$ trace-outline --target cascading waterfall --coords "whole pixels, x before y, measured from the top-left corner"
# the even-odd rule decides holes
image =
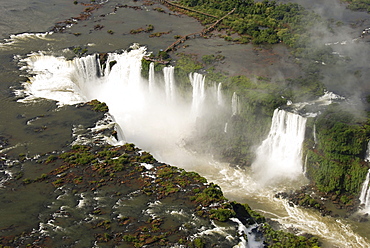
[[[198,172],[210,181],[220,185],[226,196],[257,206],[260,212],[269,213],[272,220],[279,222],[283,226],[289,228],[297,228],[305,232],[317,235],[331,242],[338,247],[347,247],[351,244],[358,244],[358,247],[368,247],[368,241],[353,232],[348,224],[329,217],[323,217],[318,213],[313,213],[304,209],[293,207],[286,202],[272,197],[279,188],[261,187],[259,179],[265,179],[261,183],[278,179],[293,179],[302,174],[301,147],[304,135],[306,119],[298,115],[281,110],[275,110],[269,135],[258,149],[256,161],[252,164],[252,173],[248,167],[244,170],[221,163],[187,152],[182,145],[183,138],[194,130],[194,116],[201,116],[202,105],[205,101],[204,76],[195,73],[190,76],[193,86],[193,99],[189,101],[182,101],[176,94],[172,104],[167,104],[164,82],[158,79],[153,86],[154,91],[150,90],[149,82],[141,77],[141,60],[146,52],[143,47],[133,49],[129,52],[108,54],[107,63],[116,62],[115,65],[101,73],[99,62],[95,55],[79,58],[69,61],[64,58],[37,54],[30,55],[23,60],[30,75],[30,83],[25,83],[25,89],[28,96],[24,100],[33,100],[37,98],[44,98],[53,99],[62,104],[72,104],[97,99],[108,104],[110,113],[123,130],[127,142],[133,142],[142,149],[150,152],[160,161]],[[208,105],[206,111],[216,111],[218,106],[211,110]],[[223,131],[227,132],[227,122]],[[291,185],[288,181],[285,185]]]
[[[228,123],[226,122],[224,126],[224,133],[227,133],[228,129]]]
[[[206,98],[205,77],[197,72],[189,75],[193,88],[192,99],[183,99],[176,95],[176,83],[174,77],[174,66],[164,67],[163,76],[164,80],[160,80],[155,77],[153,64],[149,68],[149,81],[141,77],[141,60],[146,54],[145,48],[136,46],[129,52],[125,51],[121,53],[108,53],[106,64],[111,66],[106,66],[102,74],[98,56],[90,55],[69,61],[62,57],[57,57],[39,54],[32,54],[20,62],[26,64],[25,69],[34,76],[30,78],[31,83],[25,83],[25,91],[29,96],[22,101],[32,100],[36,98],[46,98],[58,101],[61,105],[78,103],[96,99],[106,103],[109,107],[109,112],[122,129],[125,137],[125,142],[132,142],[143,149],[148,150],[159,160],[176,165],[186,160],[177,150],[182,148],[184,138],[193,134],[194,125],[197,118],[201,117]],[[210,102],[217,102],[216,94],[209,94],[209,98],[214,97]],[[212,112],[218,111],[217,104]]]
[[[369,140],[367,147],[365,160],[366,162],[370,162],[370,142]]]
[[[359,199],[360,201],[360,212],[362,212],[370,214],[370,169],[369,169],[364,182],[362,185],[362,187]],[[368,143],[365,160],[366,162],[370,162],[370,140]]]
[[[198,73],[193,73],[189,75],[190,80],[193,87],[192,102],[192,114],[194,118],[200,117],[202,112],[202,107],[206,96],[205,91],[205,77],[202,75]]]
[[[360,200],[361,206],[363,212],[370,213],[370,189],[369,185],[370,179],[370,169],[369,169],[365,180],[362,186],[362,188],[359,200]]]
[[[164,79],[165,83],[165,88],[166,98],[168,102],[171,102],[175,100],[175,87],[174,68],[173,66],[171,66],[163,68]]]
[[[236,115],[240,114],[240,111],[239,98],[236,93],[235,91],[232,96],[232,105],[231,103],[232,109],[232,114],[233,116]]]
[[[217,87],[217,103],[219,106],[223,106],[223,102],[222,87],[222,83],[219,83]]]
[[[256,159],[252,165],[252,169],[257,180],[264,184],[269,182],[269,184],[288,179],[295,179],[300,175],[302,175],[302,144],[304,140],[306,120],[307,119],[299,115],[282,110],[276,109],[273,115],[271,127],[268,136],[257,149],[256,154]]]
[[[307,166],[308,154],[306,154],[303,166],[303,175],[306,175],[307,171]]]
[[[315,148],[316,144],[318,143],[317,139],[316,130],[316,126],[314,123],[313,130],[313,134],[314,144],[313,148]]]
[[[149,92],[153,92],[154,89],[156,85],[155,82],[155,77],[154,62],[151,62],[149,66],[149,79],[148,77],[149,83]]]

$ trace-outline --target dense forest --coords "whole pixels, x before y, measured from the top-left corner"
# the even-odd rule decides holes
[[[279,42],[283,42],[292,47],[296,47],[300,46],[300,40],[304,39],[304,35],[307,27],[320,17],[306,10],[301,6],[295,3],[279,4],[274,1],[269,1],[265,0],[261,2],[255,2],[251,0],[246,1],[242,0],[232,1],[233,0],[225,1],[199,0],[180,0],[180,4],[194,9],[200,11],[220,17],[234,9],[236,10],[221,23],[219,30],[225,29],[227,33],[224,39],[245,43],[251,42],[254,44],[275,44]],[[216,21],[208,16],[195,13],[188,13],[200,20],[206,25]],[[241,37],[232,38],[232,33],[237,33]]]

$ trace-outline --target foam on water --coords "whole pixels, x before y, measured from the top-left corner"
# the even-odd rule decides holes
[[[35,40],[52,40],[54,39],[50,36],[54,33],[52,32],[46,32],[44,33],[23,33],[11,35],[8,39],[5,39],[3,43],[0,43],[0,50],[8,50],[14,48],[22,47],[24,43],[26,43]]]
[[[25,91],[28,96],[23,100],[33,100],[38,97],[51,98],[62,104],[71,104],[96,99],[106,102],[114,119],[122,127],[126,141],[132,142],[140,147],[149,151],[159,160],[190,170],[194,170],[221,187],[226,196],[230,198],[242,199],[246,202],[253,201],[261,207],[261,211],[270,212],[272,217],[286,228],[296,228],[320,237],[339,247],[368,247],[368,241],[352,231],[352,227],[344,221],[328,217],[321,217],[319,213],[291,206],[286,201],[273,198],[276,192],[285,190],[289,185],[286,181],[280,180],[273,186],[266,185],[261,188],[261,181],[257,179],[249,169],[244,170],[213,161],[211,158],[192,153],[183,148],[183,138],[193,130],[194,124],[194,113],[201,114],[201,103],[205,94],[202,84],[204,79],[203,75],[193,74],[192,78],[193,86],[197,91],[193,93],[193,99],[185,100],[176,96],[173,104],[168,104],[164,87],[158,87],[159,81],[155,78],[155,94],[149,87],[149,82],[141,77],[141,59],[146,53],[145,48],[135,47],[129,52],[109,54],[107,63],[117,62],[111,69],[108,65],[103,71],[96,56],[92,55],[70,61],[60,57],[47,56],[40,54],[33,54],[22,61],[26,64],[25,68],[32,76],[29,83],[25,83]],[[276,110],[276,119],[271,128],[270,135],[265,143],[261,145],[261,152],[271,147],[271,143],[274,139],[281,140],[275,144],[281,151],[274,156],[268,154],[270,164],[257,159],[256,164],[266,164],[259,169],[254,165],[254,175],[260,174],[259,178],[266,176],[270,179],[281,178],[286,178],[298,181],[302,184],[306,182],[302,173],[302,168],[300,152],[300,145],[304,136],[305,118],[294,113],[290,113],[282,110]],[[294,145],[281,146],[285,136],[297,141]],[[155,214],[155,206],[147,208],[147,214]],[[284,161],[281,167],[277,166],[276,161]],[[124,207],[118,203],[114,206],[118,208]],[[326,104],[328,100],[322,99],[322,103]],[[214,231],[218,231],[220,227],[214,227]],[[210,231],[200,230],[205,233]]]

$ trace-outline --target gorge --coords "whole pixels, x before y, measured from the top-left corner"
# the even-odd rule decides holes
[[[172,36],[182,36],[202,29],[199,23],[157,3],[150,5],[141,1],[129,1],[125,8],[119,1],[104,1],[81,26],[75,23],[60,33],[27,33],[20,24],[18,33],[0,44],[3,116],[1,128],[2,183],[18,176],[25,182],[14,195],[21,203],[18,207],[27,206],[27,198],[21,195],[22,190],[31,189],[37,191],[38,184],[27,184],[31,178],[38,178],[44,169],[31,164],[44,155],[55,156],[72,145],[99,144],[98,138],[115,146],[122,145],[128,154],[136,150],[125,142],[133,143],[143,150],[134,155],[150,152],[159,163],[148,159],[144,164],[144,178],[155,177],[149,171],[152,164],[167,163],[189,171],[195,171],[220,187],[227,198],[249,204],[253,209],[262,214],[277,228],[300,234],[318,236],[324,247],[367,247],[369,243],[367,215],[368,209],[368,175],[367,146],[370,135],[367,118],[366,60],[362,55],[366,54],[368,43],[362,39],[347,45],[331,42],[327,42],[323,49],[305,50],[301,47],[291,55],[287,55],[284,44],[260,45],[273,37],[255,34],[255,46],[243,43],[245,38],[237,38],[235,34],[221,29],[219,35],[189,40],[170,54],[170,59],[164,64],[147,61],[144,57],[156,56],[156,51],[173,42]],[[47,208],[32,209],[32,219],[40,226],[32,232],[52,232],[62,239],[63,223],[68,223],[72,231],[78,229],[77,221],[68,220],[68,210],[81,223],[94,219],[90,213],[106,206],[121,210],[129,209],[120,201],[114,202],[101,191],[90,193],[57,188],[58,197]],[[317,188],[305,195],[305,203],[314,199],[322,200],[334,213],[323,217],[317,210],[296,206],[287,200],[274,197],[278,192],[292,192],[309,183]],[[90,102],[95,99],[107,104],[110,112],[101,123],[104,127],[91,126],[92,114],[80,107],[81,103]],[[183,211],[170,209],[166,203],[153,202],[141,208],[145,216],[154,216],[163,204],[177,216],[182,216]],[[157,32],[168,33],[156,41],[144,32],[129,36],[131,28],[147,27],[150,22]],[[4,201],[3,215],[18,211],[6,187],[2,193],[8,201]],[[114,135],[90,139],[82,137],[93,130],[95,135],[108,126],[115,127]],[[209,230],[199,230],[200,235],[224,230],[210,223]],[[352,36],[369,22],[365,20],[353,25]],[[133,200],[140,205],[140,197],[133,192]],[[91,185],[98,185],[100,179],[91,178]],[[341,29],[341,24],[332,22],[333,29]],[[65,175],[60,173],[51,178],[56,181]],[[40,193],[39,199],[39,203],[48,202]],[[246,246],[246,240],[241,237],[239,245]],[[322,40],[338,41],[337,36]],[[226,18],[224,25],[230,25],[231,20]],[[344,20],[343,29],[351,25]],[[269,29],[261,28],[262,32],[273,32]],[[193,225],[194,230],[200,226],[198,222]],[[123,12],[128,17],[122,21]],[[235,229],[225,236],[235,234]],[[116,156],[113,160],[126,159]],[[166,175],[166,169],[158,174]],[[83,240],[89,244],[94,240]]]

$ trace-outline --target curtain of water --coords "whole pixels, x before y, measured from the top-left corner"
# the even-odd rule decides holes
[[[258,180],[265,183],[288,179],[296,179],[298,175],[302,175],[302,146],[304,139],[305,132],[306,118],[299,115],[282,110],[276,109],[273,115],[271,127],[268,136],[257,149],[256,154],[256,159],[252,166],[253,171],[255,172],[256,178]]]
[[[204,102],[206,96],[205,91],[205,77],[202,75],[197,73],[193,73],[189,75],[190,80],[193,87],[192,102],[192,114],[194,118],[200,117],[202,112],[202,106]]]
[[[370,177],[370,168],[367,174],[366,178],[362,186],[361,195],[360,193],[360,200],[362,206],[363,204],[363,211],[369,213],[370,213],[370,189],[369,185]]]
[[[167,102],[172,102],[176,100],[176,88],[174,74],[174,67],[172,66],[167,67],[163,68],[164,79],[165,85],[165,91]]]
[[[151,62],[149,68],[149,92],[153,92],[156,85],[155,79],[154,62]]]

